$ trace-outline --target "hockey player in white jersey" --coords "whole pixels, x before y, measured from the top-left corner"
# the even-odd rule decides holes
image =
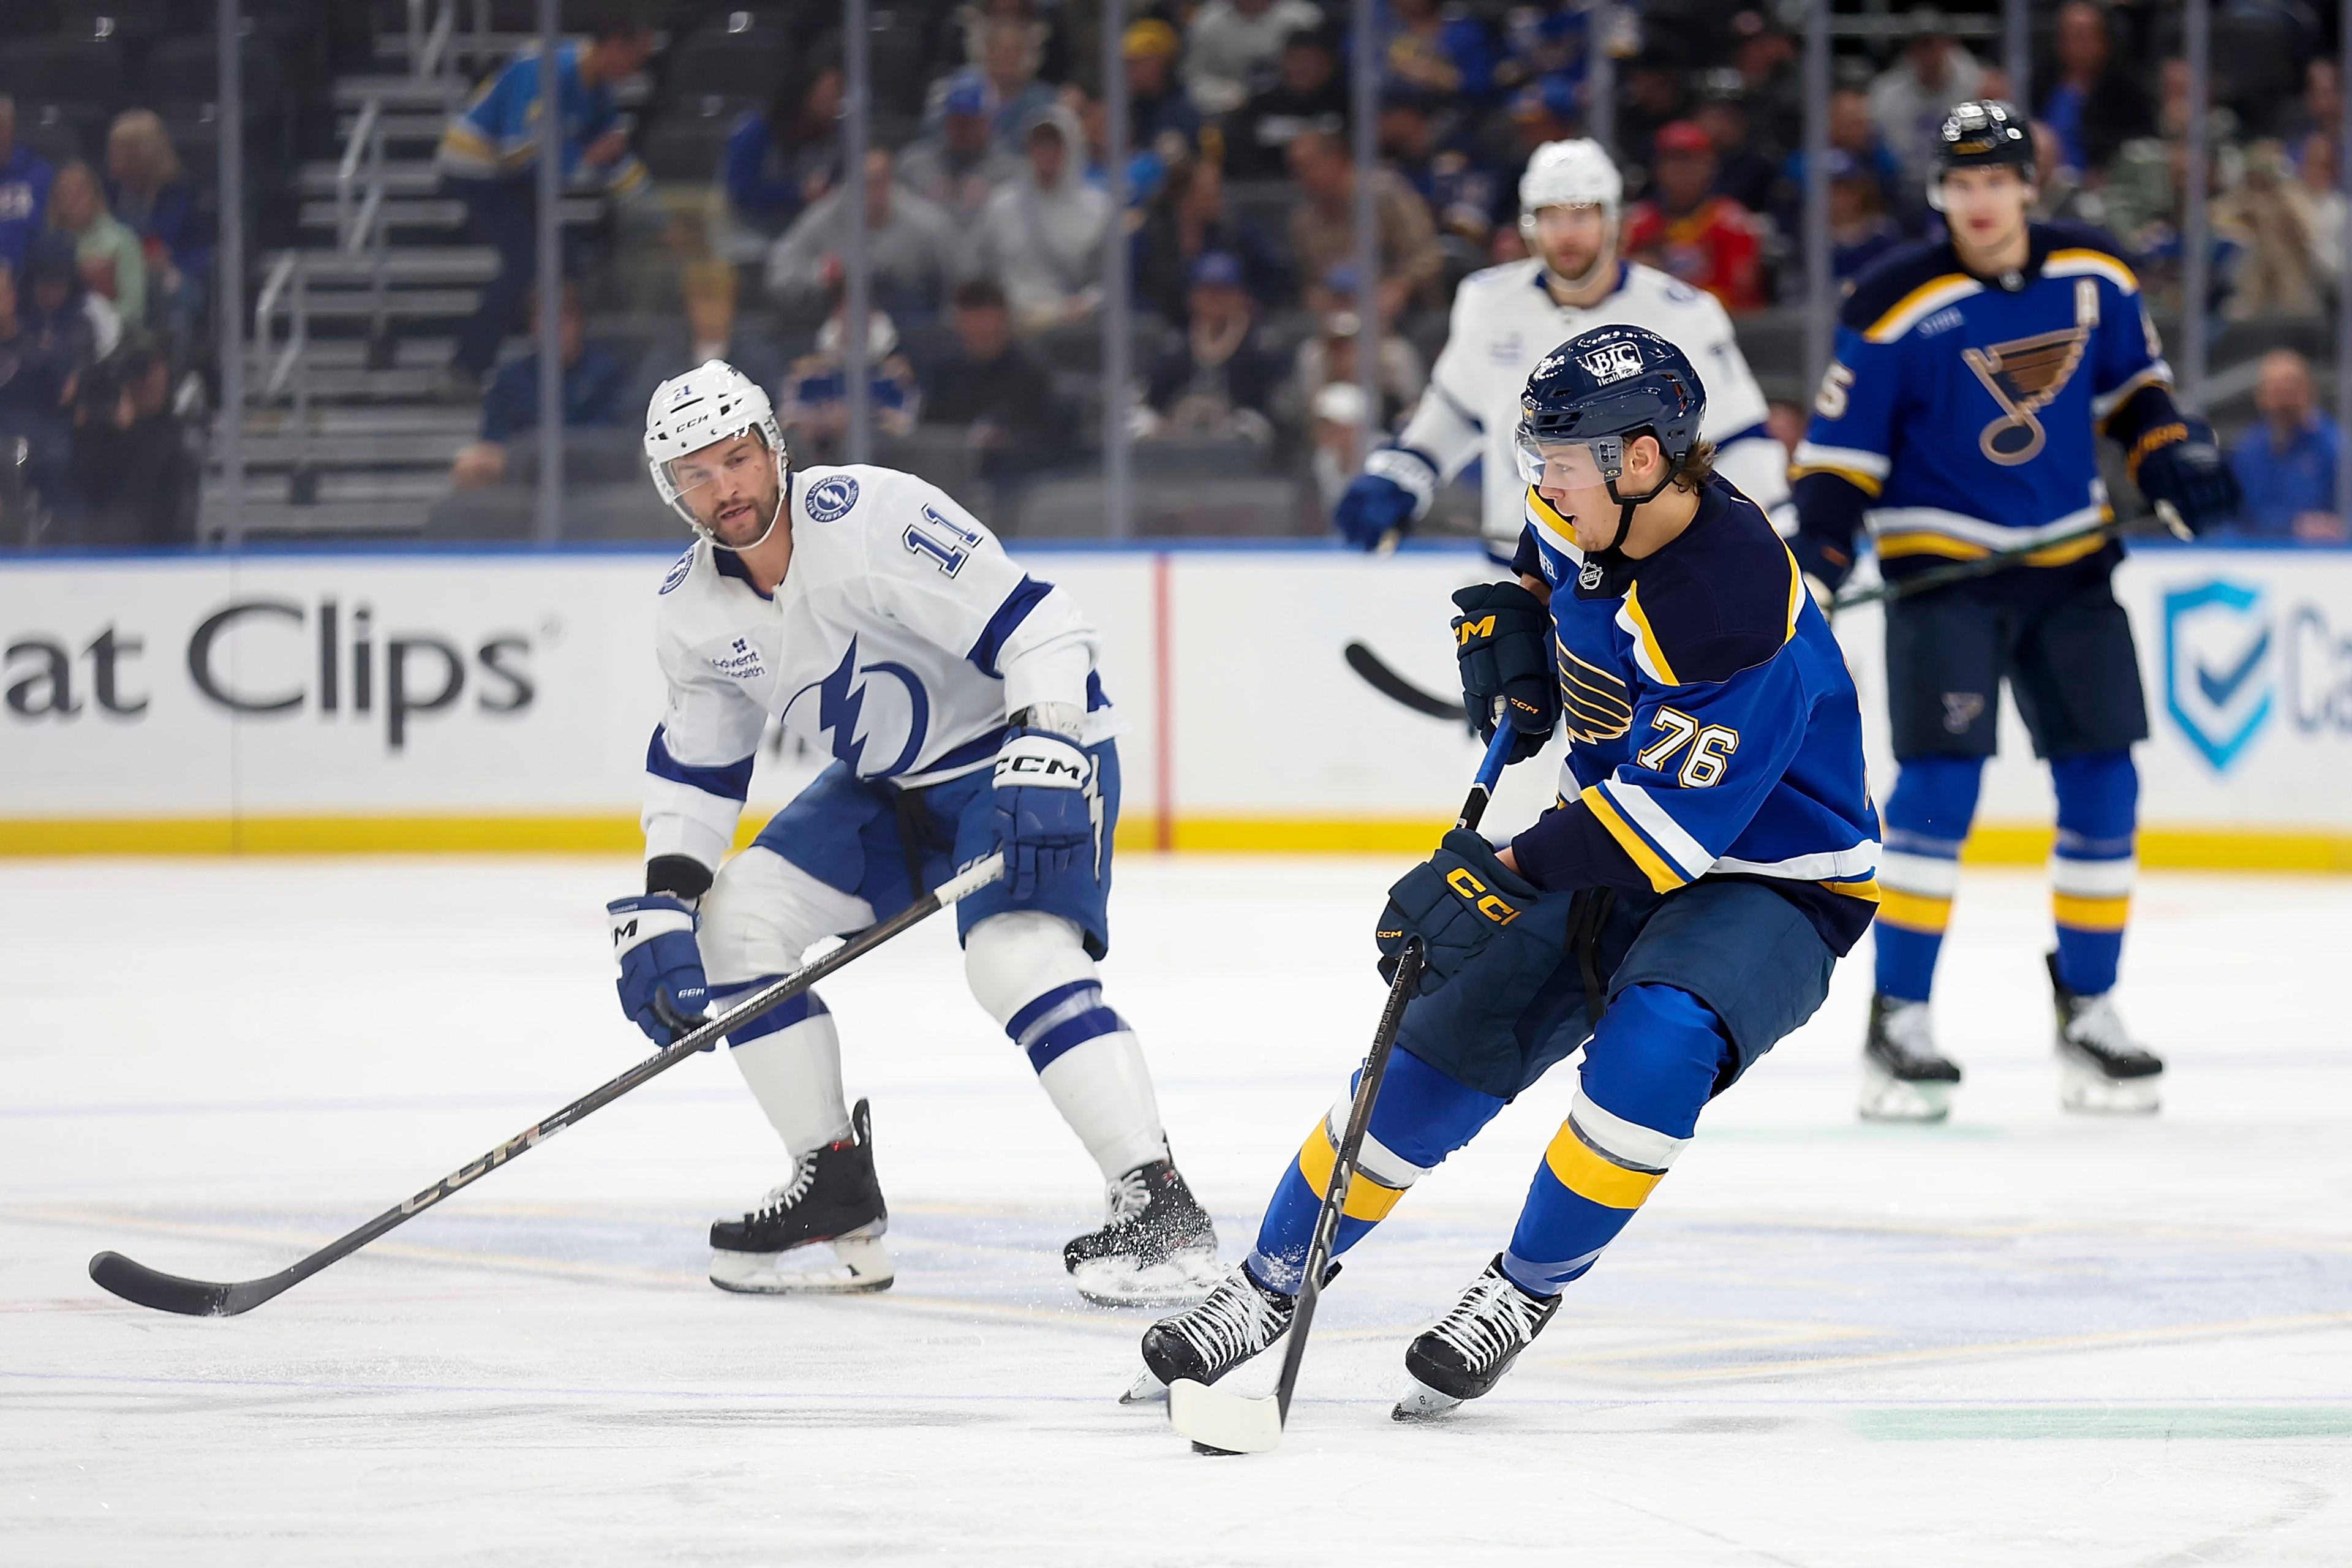
[[[1171,1163],[1139,1041],[1104,999],[1095,963],[1108,949],[1107,898],[1119,795],[1117,717],[1094,670],[1097,637],[1067,592],[1026,575],[989,532],[943,492],[913,476],[871,466],[791,468],[767,395],[727,363],[714,360],[659,386],[649,408],[644,446],[656,489],[700,536],[660,584],[656,624],[668,700],[646,752],[646,892],[610,904],[623,1008],[658,1045],[800,962],[811,944],[884,920],[992,850],[1003,852],[1006,876],[957,905],[966,978],[975,997],[1026,1054],[1056,1108],[1099,1164],[1109,1192],[1108,1223],[1065,1247],[1065,1264],[1088,1298],[1111,1303],[1192,1299],[1214,1282],[1213,1226]],[[731,1055],[793,1162],[791,1175],[751,1213],[711,1226],[712,1282],[731,1290],[775,1293],[880,1289],[893,1280],[866,1102],[845,1104],[835,1022],[814,993],[786,1001],[728,1037]],[[835,759],[739,854],[727,858],[769,716]]]
[[[1705,437],[1717,447],[1717,472],[1783,527],[1792,526],[1785,451],[1767,430],[1767,403],[1734,338],[1730,319],[1714,297],[1654,268],[1617,258],[1622,178],[1599,142],[1576,138],[1545,143],[1535,152],[1520,179],[1520,226],[1531,256],[1470,275],[1456,290],[1446,344],[1435,363],[1429,387],[1395,445],[1374,451],[1335,508],[1335,525],[1349,541],[1370,551],[1427,514],[1439,487],[1483,456],[1483,534],[1490,556],[1507,565],[1527,521],[1512,442],[1527,379],[1538,360],[1565,340],[1598,326],[1620,324],[1645,327],[1679,347],[1697,368],[1708,390]]]

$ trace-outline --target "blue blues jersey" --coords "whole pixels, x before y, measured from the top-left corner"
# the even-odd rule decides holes
[[[535,48],[526,50],[484,83],[446,128],[437,153],[437,164],[445,174],[471,179],[518,178],[536,167],[544,126],[539,100],[540,57]],[[580,78],[580,47],[567,43],[559,47],[556,62],[560,126],[561,173],[567,184],[581,178],[584,170],[609,195],[625,200],[651,195],[646,169],[634,154],[625,153],[610,165],[592,169],[584,163],[587,147],[620,124],[618,108],[609,85],[584,86]]]
[[[1970,275],[1948,242],[1906,244],[1865,270],[1852,287],[1842,311],[1835,349],[1790,473],[1800,527],[1794,548],[1806,567],[1834,584],[1853,564],[1857,530],[1865,527],[1889,580],[1946,561],[1973,559],[2093,528],[2110,516],[2095,443],[2102,432],[2123,442],[2133,473],[2147,449],[2187,435],[2170,395],[2172,379],[2134,273],[2113,239],[2084,226],[2033,224],[2026,268],[1996,279]],[[2120,550],[2106,540],[2077,540],[2028,558],[2029,564],[2052,567]]]
[[[1875,914],[1879,827],[1865,780],[1858,697],[1840,648],[1790,553],[1760,510],[1720,478],[1703,489],[1696,516],[1685,531],[1651,556],[1609,567],[1581,559],[1568,524],[1532,489],[1517,568],[1549,583],[1564,721],[1570,740],[1559,805],[1515,841],[1515,858],[1540,887],[1612,886],[1666,893],[1710,876],[1759,879],[1797,905],[1837,953],[1848,952]]]

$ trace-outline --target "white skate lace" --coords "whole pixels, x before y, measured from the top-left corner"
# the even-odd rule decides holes
[[[1931,1060],[1939,1058],[1933,1038],[1930,1010],[1927,1003],[1900,1003],[1887,1009],[1882,1021],[1884,1034],[1895,1057],[1906,1061]]]
[[[1543,1306],[1528,1298],[1500,1273],[1490,1272],[1475,1280],[1461,1300],[1430,1331],[1460,1352],[1468,1369],[1483,1373],[1513,1352],[1529,1343]]]
[[[1114,1227],[1139,1219],[1150,1207],[1150,1191],[1140,1168],[1122,1174],[1107,1184],[1108,1226]]]
[[[754,1217],[761,1219],[772,1219],[801,1202],[812,1188],[816,1175],[818,1152],[813,1151],[798,1158],[793,1176],[788,1182],[770,1190]]]
[[[2068,1041],[2106,1058],[2134,1057],[2145,1054],[2143,1047],[2131,1038],[2108,994],[2076,999],[2073,1014],[2066,1021],[2064,1034]]]
[[[1252,1282],[1237,1276],[1225,1281],[1202,1305],[1174,1319],[1172,1325],[1206,1365],[1214,1369],[1230,1365],[1267,1347],[1283,1328],[1274,1309]]]

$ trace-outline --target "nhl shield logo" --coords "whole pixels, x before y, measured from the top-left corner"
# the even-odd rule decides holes
[[[2220,580],[2167,594],[2163,599],[2166,709],[2191,745],[2217,773],[2228,771],[2267,721],[2274,704],[2269,667],[2272,639],[2270,618],[2260,590]]]
[[[1578,355],[1579,363],[1597,382],[1605,384],[1640,374],[1643,368],[1640,344],[1630,342],[1619,342],[1605,344]]]

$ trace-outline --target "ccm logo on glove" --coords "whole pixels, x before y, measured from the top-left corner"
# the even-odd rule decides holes
[[[1458,867],[1447,874],[1445,882],[1481,915],[1499,925],[1507,925],[1518,917],[1519,910],[1496,895],[1465,867]]]

